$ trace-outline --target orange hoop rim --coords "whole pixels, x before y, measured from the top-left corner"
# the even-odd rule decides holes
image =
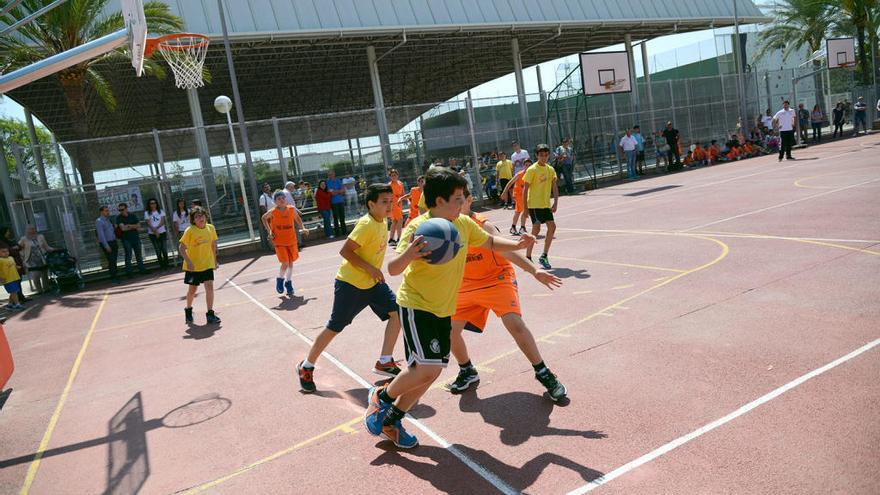
[[[183,51],[201,47],[209,44],[209,38],[205,35],[197,33],[173,33],[153,38],[147,38],[145,43],[144,56],[149,57],[158,49],[164,50]],[[163,43],[169,40],[186,37],[198,38],[200,41],[196,43],[181,44],[172,46]]]

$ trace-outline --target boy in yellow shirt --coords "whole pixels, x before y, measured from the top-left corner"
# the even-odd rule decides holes
[[[340,254],[344,260],[336,275],[334,298],[330,319],[325,328],[314,341],[305,360],[297,365],[301,391],[308,393],[316,391],[313,374],[317,360],[333,339],[362,311],[368,306],[383,321],[387,322],[380,356],[372,372],[386,376],[393,377],[400,373],[400,368],[393,358],[393,350],[400,331],[400,323],[395,295],[385,282],[382,267],[388,239],[387,220],[392,214],[394,203],[394,192],[389,184],[371,184],[366,191],[367,214],[360,218],[341,249]]]
[[[194,322],[192,304],[199,285],[204,283],[207,309],[206,318],[207,323],[212,324],[220,323],[220,318],[216,316],[213,310],[214,294],[213,288],[214,270],[218,268],[217,257],[217,236],[215,228],[212,224],[207,223],[207,212],[201,206],[197,206],[190,211],[190,225],[181,237],[179,243],[179,252],[183,260],[183,268],[185,272],[184,283],[189,286],[186,297],[185,318],[186,323],[190,324]]]
[[[429,212],[416,218],[405,230],[397,249],[398,254],[388,265],[389,275],[403,274],[403,280],[397,295],[403,331],[408,367],[388,384],[370,389],[364,420],[367,430],[374,435],[381,435],[403,449],[418,446],[416,437],[406,432],[400,422],[406,413],[421,397],[441,374],[450,359],[451,317],[455,313],[458,290],[462,282],[468,247],[480,247],[497,252],[507,252],[530,247],[535,239],[527,234],[516,242],[487,234],[472,218],[460,214],[465,201],[464,194],[467,184],[462,176],[445,167],[436,167],[427,172],[424,195]],[[455,224],[462,247],[451,261],[438,265],[426,263],[422,258],[428,255],[423,237],[413,237],[419,226],[431,218],[443,218]]]
[[[18,272],[14,258],[11,257],[8,247],[4,246],[0,246],[0,281],[9,295],[9,302],[5,307],[12,311],[20,311],[24,309],[24,306],[20,304],[18,294],[21,290],[20,276]]]
[[[496,171],[497,187],[498,191],[503,191],[513,177],[513,163],[506,157],[506,153],[500,151],[499,156],[499,160],[496,165]],[[503,206],[506,210],[511,203],[506,199],[502,197]]]
[[[553,214],[557,212],[558,202],[558,196],[557,177],[554,168],[546,163],[550,155],[549,145],[539,144],[535,150],[539,161],[527,169],[523,179],[524,185],[522,194],[525,199],[532,225],[532,235],[537,236],[540,232],[542,223],[547,225],[547,233],[544,241],[543,252],[539,259],[539,264],[546,270],[552,269],[547,256],[555,233],[556,227]],[[532,246],[527,249],[526,256],[531,262]],[[551,206],[551,195],[553,201]]]

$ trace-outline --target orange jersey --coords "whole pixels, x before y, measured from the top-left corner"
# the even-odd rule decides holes
[[[491,250],[477,247],[469,247],[468,250],[463,278],[459,294],[491,286],[504,279],[505,275],[513,272],[512,264],[507,260]],[[487,220],[486,216],[471,213],[471,218],[482,227]]]
[[[513,190],[513,197],[515,201],[520,201],[522,197],[522,193],[525,185],[524,178],[525,173],[522,171],[515,176],[512,180],[514,181]]]
[[[744,147],[745,153],[750,155],[751,154],[754,152],[754,148],[749,144],[748,143],[744,145]]]
[[[706,152],[703,148],[698,146],[694,151],[693,154],[694,159],[700,161],[706,159]]]
[[[277,246],[296,246],[297,240],[295,226],[295,221],[297,214],[293,207],[285,207],[284,209],[274,208],[270,218],[270,225],[273,236],[273,243]]]
[[[719,156],[720,152],[719,148],[717,146],[713,146],[709,148],[709,158],[713,160],[713,161]]]
[[[409,217],[413,218],[419,215],[419,211],[418,206],[422,192],[421,187],[415,186],[410,189],[409,208]]]
[[[693,155],[690,156],[686,156],[683,161],[684,165],[689,165],[695,162],[694,161]]]
[[[392,190],[393,195],[392,216],[392,220],[396,221],[398,220],[402,220],[403,216],[402,209],[402,205],[398,202],[404,194],[403,182],[399,181],[391,181],[389,184]]]

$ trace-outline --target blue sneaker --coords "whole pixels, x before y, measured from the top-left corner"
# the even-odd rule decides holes
[[[280,277],[276,277],[276,289],[277,293],[282,294],[284,291],[284,279]]]
[[[290,297],[294,295],[294,288],[291,280],[287,280],[286,282],[285,280],[284,286],[286,290],[287,296]]]
[[[381,433],[382,437],[387,439],[394,443],[399,448],[409,449],[418,446],[418,439],[413,435],[408,433],[403,427],[401,421],[397,421],[393,425],[383,426]]]
[[[368,396],[368,405],[364,415],[364,424],[367,430],[373,435],[377,436],[381,434],[383,430],[383,422],[387,412],[392,404],[386,403],[382,401],[378,398],[378,393],[383,387],[372,386],[369,391]]]

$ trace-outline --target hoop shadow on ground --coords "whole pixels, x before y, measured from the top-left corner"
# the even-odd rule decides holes
[[[108,495],[133,495],[140,491],[150,474],[146,434],[150,431],[159,428],[182,428],[199,424],[220,416],[231,407],[232,402],[216,393],[207,394],[198,397],[170,411],[160,418],[144,420],[141,392],[137,392],[126,403],[108,422],[108,436],[88,440],[47,450],[41,455],[43,459],[98,446],[108,444],[107,479],[107,486],[103,494]],[[34,453],[0,461],[0,469],[32,462],[37,454]]]

